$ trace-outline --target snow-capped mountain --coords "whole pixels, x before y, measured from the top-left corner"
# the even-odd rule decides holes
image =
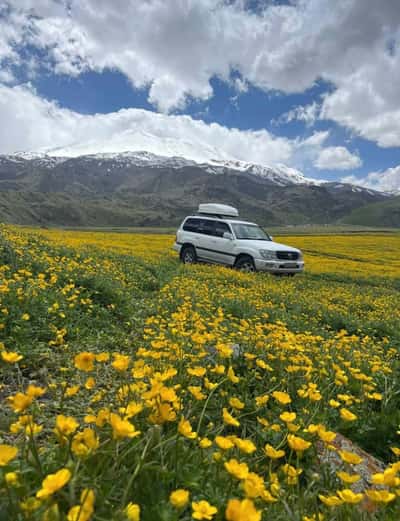
[[[72,143],[68,146],[51,149],[41,150],[49,155],[63,157],[75,157],[91,155],[97,155],[99,152],[107,154],[121,154],[141,151],[145,151],[156,156],[169,157],[181,157],[201,163],[208,161],[214,158],[218,160],[228,160],[232,158],[218,148],[211,146],[202,140],[199,135],[195,141],[185,139],[184,134],[178,139],[174,137],[162,136],[139,129],[130,129],[115,135],[111,138],[99,139],[89,139],[84,142]]]
[[[357,208],[386,199],[384,194],[345,183],[320,182],[307,178],[300,172],[284,165],[266,166],[230,158],[190,158],[179,155],[160,155],[147,150],[124,151],[120,152],[110,151],[84,155],[73,155],[70,149],[71,156],[64,155],[66,150],[0,156],[0,221],[6,208],[6,215],[13,215],[12,222],[69,225],[97,225],[108,224],[113,226],[176,224],[201,202],[218,202],[236,205],[243,217],[266,224],[331,223],[341,219]]]
[[[246,162],[204,142],[199,134],[195,141],[188,141],[183,135],[180,139],[158,135],[138,129],[131,129],[114,136],[110,139],[90,140],[70,144],[69,146],[43,150],[43,154],[47,156],[61,159],[87,156],[106,159],[114,159],[126,163],[130,161],[133,164],[146,162],[150,165],[155,166],[160,163],[173,165],[184,164],[188,165],[196,163],[208,168],[209,173],[220,173],[227,169],[244,172],[262,177],[282,186],[289,184],[319,184],[318,180],[308,179],[298,170],[281,164],[277,165],[262,165],[255,162]]]
[[[231,159],[213,159],[206,161],[198,161],[180,156],[162,156],[146,151],[103,152],[94,154],[72,155],[77,150],[72,149],[55,150],[42,153],[31,153],[27,152],[4,156],[3,157],[12,162],[18,163],[26,161],[31,161],[40,166],[51,168],[72,159],[77,159],[97,162],[99,167],[105,162],[113,162],[115,167],[132,167],[167,168],[202,167],[207,173],[217,175],[222,174],[228,170],[234,172],[256,176],[279,186],[285,186],[293,184],[320,185],[322,181],[305,177],[300,171],[285,165],[268,166]],[[71,155],[67,155],[68,151]]]

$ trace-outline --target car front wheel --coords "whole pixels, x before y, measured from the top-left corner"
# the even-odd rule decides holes
[[[197,260],[197,256],[194,247],[190,246],[187,246],[182,249],[180,257],[182,262],[185,264],[192,264],[196,262]]]
[[[239,270],[243,272],[254,272],[256,271],[253,259],[249,256],[245,256],[238,259],[235,264],[235,267]]]

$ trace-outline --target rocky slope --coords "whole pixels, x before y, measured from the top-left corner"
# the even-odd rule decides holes
[[[348,184],[319,182],[305,177],[301,172],[283,165],[271,167],[225,159],[202,161],[173,156],[162,156],[144,151],[94,154],[71,157],[55,154],[21,154],[0,156],[0,216],[1,220],[31,224],[84,225],[175,225],[183,216],[197,208],[198,203],[212,201],[232,204],[238,207],[242,216],[266,224],[334,223],[344,218],[356,209],[389,199],[385,194]]]

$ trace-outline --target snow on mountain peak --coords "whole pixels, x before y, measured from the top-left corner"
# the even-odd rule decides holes
[[[68,146],[43,150],[38,154],[19,154],[19,157],[26,159],[40,159],[49,163],[53,161],[64,161],[69,158],[88,157],[101,159],[113,159],[124,165],[128,164],[177,167],[186,165],[195,164],[204,166],[210,174],[217,174],[227,169],[252,175],[269,180],[275,184],[283,186],[290,184],[320,184],[319,180],[307,179],[299,170],[283,165],[269,166],[243,161],[234,157],[230,157],[223,151],[204,142],[201,138],[193,142],[188,140],[156,135],[139,129],[130,129],[109,139],[90,139],[86,141],[73,143]]]
[[[190,161],[200,164],[204,164],[210,173],[218,173],[219,169],[227,168],[238,171],[247,172],[263,178],[270,179],[278,184],[320,184],[316,180],[307,179],[300,171],[283,165],[271,166],[255,164],[230,156],[225,152],[204,142],[200,137],[195,141],[189,141],[183,137],[178,139],[174,137],[159,136],[139,129],[130,129],[109,139],[101,140],[88,140],[84,142],[74,143],[69,146],[43,151],[50,156],[56,157],[101,156],[121,155],[126,159],[134,157],[139,160],[147,160],[155,163],[155,157],[162,158],[165,162],[173,160]]]
[[[115,136],[110,139],[98,140],[88,140],[85,142],[73,143],[68,146],[51,149],[44,151],[51,156],[76,157],[84,155],[92,155],[100,153],[112,154],[116,154],[146,151],[157,156],[170,157],[181,157],[198,162],[203,162],[215,157],[220,160],[229,159],[222,151],[200,140],[193,142],[187,140],[183,137],[179,139],[165,136],[161,137],[142,130],[130,129]]]
[[[321,182],[317,180],[305,177],[300,171],[282,164],[279,164],[275,166],[269,166],[251,163],[238,160],[225,160],[221,161],[216,159],[207,162],[211,167],[222,168],[228,168],[239,171],[248,173],[262,178],[272,180],[275,184],[279,184],[283,186],[289,184],[298,184],[319,185]]]

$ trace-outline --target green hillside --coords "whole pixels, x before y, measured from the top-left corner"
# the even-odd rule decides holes
[[[370,204],[364,206],[353,210],[349,215],[341,219],[341,223],[350,224],[369,226],[396,227],[400,227],[400,195],[382,202]]]

